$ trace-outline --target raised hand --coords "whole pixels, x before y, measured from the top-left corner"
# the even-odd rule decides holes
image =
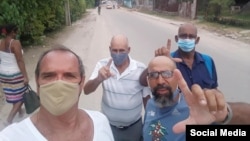
[[[166,46],[162,46],[162,47],[155,50],[155,56],[164,56],[171,57],[170,53],[171,45],[171,41],[169,38],[167,41],[167,46],[165,47]]]
[[[112,62],[112,59],[110,59],[106,66],[104,66],[99,70],[98,74],[98,78],[101,82],[107,79],[113,75],[110,71],[110,67]]]
[[[173,131],[177,133],[184,132],[187,124],[210,124],[214,122],[220,122],[224,120],[228,113],[226,103],[223,95],[220,91],[216,89],[206,90],[202,90],[200,86],[196,84],[192,86],[192,90],[191,92],[181,74],[181,72],[177,69],[175,70],[174,71],[174,76],[178,81],[178,85],[184,95],[186,101],[189,107],[190,112],[189,117],[185,120],[179,122],[173,127]]]
[[[182,59],[178,58],[172,58],[170,53],[171,47],[171,40],[169,39],[168,38],[166,47],[164,46],[155,50],[155,56],[166,56],[170,58],[175,62],[182,62]]]

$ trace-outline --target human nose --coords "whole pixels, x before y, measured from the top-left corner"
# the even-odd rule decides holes
[[[58,74],[55,78],[56,81],[61,80],[65,80],[65,77],[62,75]]]
[[[161,73],[160,73],[157,79],[156,79],[158,84],[162,84],[165,83],[166,80],[163,78]]]

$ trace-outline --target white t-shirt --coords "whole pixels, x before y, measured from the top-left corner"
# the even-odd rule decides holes
[[[4,129],[0,132],[0,141],[47,141],[47,139],[39,132],[30,119],[30,117],[29,117],[18,123],[14,123]],[[112,132],[110,126],[110,125],[105,115],[104,116],[101,112],[95,111],[85,110],[89,115],[92,119],[94,124],[94,136],[93,141],[114,141]]]

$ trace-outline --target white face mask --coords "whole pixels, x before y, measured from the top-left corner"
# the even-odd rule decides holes
[[[46,109],[53,115],[58,116],[63,114],[69,110],[78,100],[79,96],[79,84],[77,83],[72,83],[60,80],[59,80],[57,81],[56,81],[46,84],[40,86],[39,92],[41,104]]]

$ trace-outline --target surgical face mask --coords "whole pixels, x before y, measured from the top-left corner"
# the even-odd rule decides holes
[[[189,52],[193,50],[195,46],[195,39],[180,39],[179,37],[177,44],[178,42],[178,46],[182,51],[186,52]]]
[[[77,83],[72,83],[60,80],[56,81],[46,84],[40,86],[39,92],[41,104],[46,109],[53,115],[58,116],[63,114],[69,110],[75,103],[77,103],[79,96],[79,84]]]
[[[126,59],[127,57],[128,59],[128,53],[111,53],[111,56],[113,60],[115,65],[119,66],[123,64]]]

